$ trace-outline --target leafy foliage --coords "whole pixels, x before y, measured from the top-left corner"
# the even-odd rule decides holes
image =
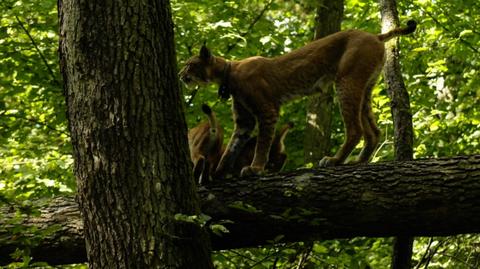
[[[24,3],[19,1],[2,2],[2,14],[0,18],[0,83],[0,159],[0,176],[4,179],[0,185],[3,196],[18,199],[51,196],[74,189],[74,183],[71,171],[72,160],[70,150],[69,137],[66,126],[65,112],[56,54],[58,41],[56,15],[56,6],[54,2],[35,1]]]
[[[35,198],[46,198],[73,192],[76,185],[72,173],[72,160],[57,55],[57,18],[55,1],[27,0],[1,0],[0,6],[0,116],[0,201],[20,208],[13,233],[18,238],[27,233],[38,233],[20,225],[21,219],[36,212],[30,201]],[[480,4],[472,0],[445,1],[408,0],[399,2],[399,12],[402,23],[413,17],[420,24],[413,37],[401,38],[401,59],[406,85],[409,90],[415,130],[415,158],[478,153],[480,149],[480,110],[478,103],[480,96],[480,41]],[[173,0],[172,7],[175,23],[177,54],[180,67],[189,56],[197,53],[204,40],[215,54],[231,59],[239,59],[253,55],[276,56],[303,45],[313,38],[315,0],[191,1]],[[213,255],[218,268],[323,268],[386,268],[390,261],[391,239],[356,238],[349,240],[339,240],[290,244],[276,244],[272,247],[218,252]],[[418,238],[415,244],[414,257],[419,267],[438,268],[478,268],[480,261],[478,236],[466,235],[446,238]],[[288,121],[295,121],[295,129],[290,132],[286,141],[289,158],[286,169],[292,169],[303,166],[303,131],[305,127],[305,98],[290,103],[282,108],[280,125]],[[226,131],[225,138],[229,137],[233,128],[229,102],[219,102],[215,86],[201,88],[190,105],[186,106],[186,116],[190,128],[205,119],[199,109],[203,102],[213,107]],[[393,131],[388,98],[381,80],[374,90],[374,110],[383,133],[383,139],[373,161],[391,160],[393,156]],[[378,7],[374,1],[347,0],[342,29],[357,28],[373,32],[380,32]],[[33,266],[26,249],[13,253],[21,259],[12,268]],[[343,126],[337,119],[333,128],[333,141],[337,147],[341,143]],[[183,89],[186,99],[191,97],[192,89]]]
[[[46,198],[75,190],[75,184],[72,174],[72,164],[71,149],[66,124],[65,111],[58,69],[57,50],[58,39],[57,28],[56,3],[51,1],[14,1],[9,0],[0,2],[0,73],[0,202],[7,203],[18,208],[17,217],[12,220],[11,237],[5,240],[23,240],[23,234],[30,234],[39,239],[45,236],[44,231],[38,231],[21,225],[23,218],[39,212],[34,208],[42,205],[31,203],[32,199]],[[29,259],[28,249],[17,251],[11,255],[22,260],[19,264],[14,264],[12,268],[26,267],[35,263]],[[25,245],[34,245],[37,243],[29,241]]]

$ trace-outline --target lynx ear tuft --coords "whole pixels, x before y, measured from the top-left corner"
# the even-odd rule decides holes
[[[212,56],[211,52],[210,51],[206,46],[205,44],[203,45],[202,46],[200,50],[200,58],[205,61],[209,61]]]

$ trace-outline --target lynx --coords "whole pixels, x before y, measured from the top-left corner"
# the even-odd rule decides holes
[[[289,53],[273,58],[256,56],[237,61],[228,61],[222,57],[214,56],[206,46],[202,46],[199,55],[191,57],[179,74],[181,80],[187,84],[215,83],[219,84],[219,95],[223,98],[232,97],[232,106],[235,128],[227,147],[216,169],[215,177],[223,177],[227,171],[233,167],[234,163],[258,122],[258,135],[254,156],[251,164],[243,168],[241,174],[246,175],[258,174],[265,170],[281,105],[294,98],[313,94],[319,92],[329,84],[335,83],[340,108],[345,128],[345,141],[333,157],[326,156],[320,161],[319,166],[331,166],[343,163],[362,137],[365,141],[363,149],[354,163],[363,163],[368,162],[378,143],[380,132],[376,125],[371,106],[371,91],[382,69],[384,61],[384,42],[396,36],[410,34],[416,29],[416,21],[409,21],[406,27],[394,29],[384,34],[373,34],[358,30],[350,30],[342,31],[312,42]]]

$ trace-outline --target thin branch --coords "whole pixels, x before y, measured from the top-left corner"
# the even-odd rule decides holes
[[[280,256],[276,255],[272,266],[272,269],[276,269],[277,268],[277,264],[279,259],[279,257]]]
[[[222,256],[223,258],[227,260],[234,266],[235,266],[236,269],[238,268],[237,264],[233,259],[226,255],[225,255],[223,251],[219,251],[215,253],[217,253],[217,254]]]
[[[16,14],[15,17],[18,23],[25,33],[26,33],[30,40],[32,44],[38,53],[44,63],[52,78],[52,81],[59,86],[61,86],[61,84],[60,82],[55,75],[55,74],[50,66],[47,61],[46,58],[43,53],[39,48],[32,36],[24,24]]]
[[[296,243],[292,243],[290,244],[285,244],[278,248],[274,246],[271,247],[276,249],[274,251],[274,252],[266,254],[263,258],[257,261],[254,260],[247,257],[246,258],[251,260],[255,262],[253,265],[249,265],[249,269],[255,268],[256,266],[273,257],[275,257],[274,260],[272,267],[273,268],[271,269],[276,268],[276,263],[278,262],[279,258],[279,252],[280,254],[282,250],[289,248],[295,244]]]
[[[313,241],[309,241],[309,242],[304,243],[307,244],[304,248],[300,254],[300,258],[297,266],[296,269],[301,269],[305,266],[304,265],[308,260],[311,255],[313,249],[313,245],[314,245]]]
[[[428,259],[426,259],[428,254],[429,254],[431,246],[433,242],[433,237],[430,237],[427,247],[424,253],[418,263],[416,267],[416,269],[420,269],[420,266]],[[429,262],[425,263],[428,264],[428,263]]]
[[[443,256],[450,258],[460,263],[461,263],[467,267],[471,269],[479,269],[473,265],[471,265],[459,258],[453,255],[447,254],[444,253]]]
[[[238,256],[243,258],[252,262],[256,262],[256,260],[252,259],[252,258],[245,255],[236,250],[232,249],[228,251],[231,252]]]
[[[430,263],[433,258],[437,253],[440,248],[447,240],[439,240],[437,246],[430,250],[427,257],[424,268],[426,269],[428,268]],[[433,238],[430,239],[433,241]]]
[[[196,86],[192,92],[191,90],[190,97],[186,103],[187,103],[186,106],[187,108],[190,107],[193,102],[194,98],[195,98],[197,93],[198,93],[199,87],[200,86]]]
[[[389,136],[388,133],[388,126],[386,126],[385,131],[385,139],[382,143],[382,144],[379,145],[376,150],[372,157],[372,159],[376,158],[377,155],[380,151],[385,145],[393,144],[393,142],[391,141],[389,141],[388,136]]]
[[[273,4],[274,0],[270,0],[264,7],[260,12],[254,19],[250,24],[245,32],[244,32],[239,35],[240,37],[236,39],[235,43],[228,45],[226,52],[227,53],[228,53],[235,48],[239,41],[240,42],[241,41],[243,37],[247,36],[256,24],[263,16],[265,12],[269,9],[272,4]]]
[[[38,120],[22,116],[15,114],[10,114],[2,113],[1,115],[0,113],[0,117],[9,117],[23,120],[36,124],[46,127],[46,128],[59,133],[62,134],[64,134],[68,136],[70,135],[69,133],[61,130],[56,129],[56,128],[51,126],[44,122],[42,122]]]
[[[453,34],[451,34],[452,32],[450,29],[445,26],[445,25],[435,18],[435,16],[430,12],[424,9],[420,6],[412,2],[409,2],[409,3],[418,8],[423,12],[429,16],[435,23],[445,31],[449,33],[453,36],[456,38],[457,38],[468,47],[475,52],[479,54],[480,50],[473,46],[472,44],[461,37],[459,36],[457,37]]]

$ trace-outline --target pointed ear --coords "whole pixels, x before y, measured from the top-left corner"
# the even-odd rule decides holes
[[[205,61],[209,61],[212,56],[212,55],[210,51],[205,45],[206,44],[202,45],[200,52],[200,58]]]

